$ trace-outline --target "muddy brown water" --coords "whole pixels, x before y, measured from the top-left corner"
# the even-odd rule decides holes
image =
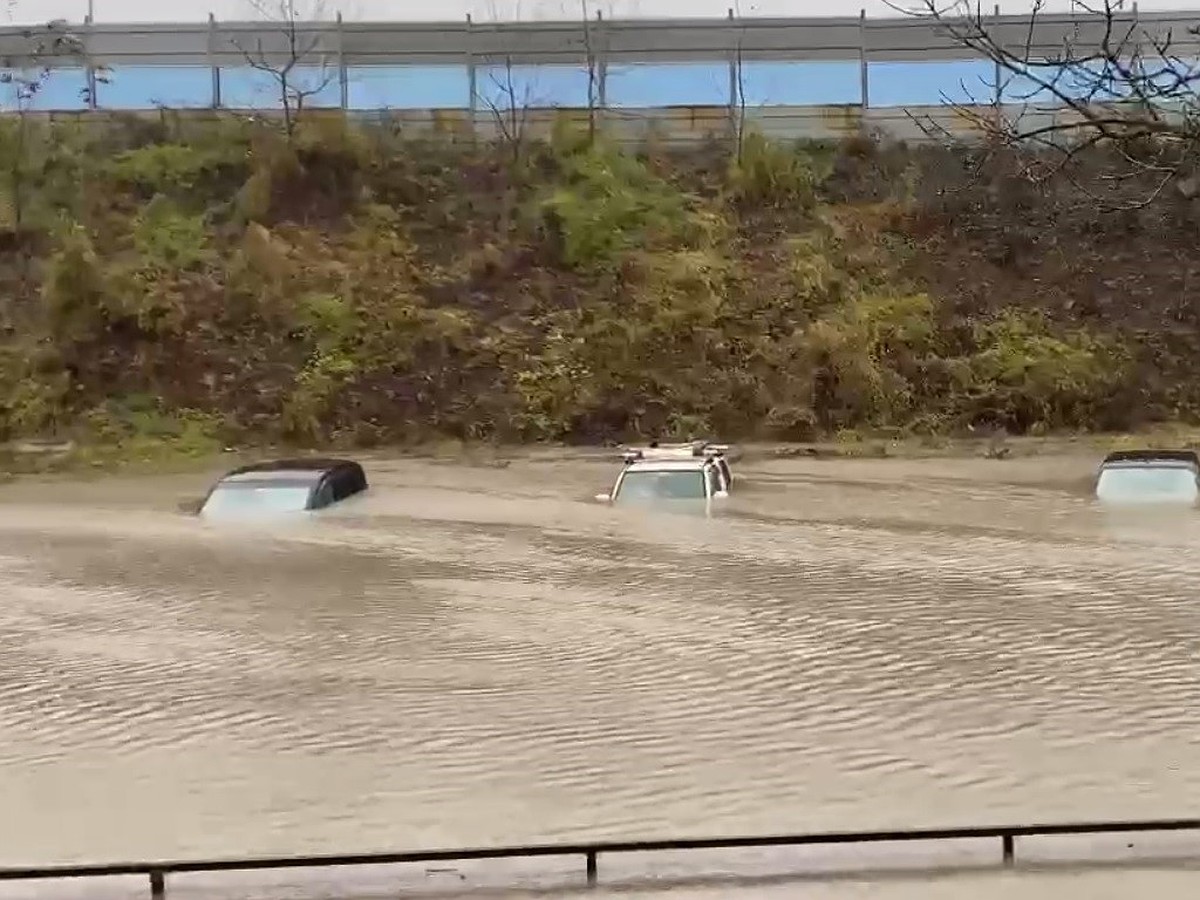
[[[368,459],[371,492],[304,522],[246,527],[206,525],[175,510],[206,487],[209,475],[17,483],[1,487],[0,734],[0,865],[379,850],[570,840],[1197,815],[1200,793],[1200,704],[1196,703],[1200,633],[1200,513],[1102,515],[1079,490],[1097,460],[1078,456],[998,460],[746,460],[727,508],[713,518],[613,511],[588,501],[613,478],[612,460],[544,453],[499,467]],[[1197,876],[1170,872],[1071,872],[991,873],[804,884],[805,896],[1042,896],[1098,878],[1078,896],[1099,897],[1119,882],[1166,897]],[[669,896],[793,896],[794,885],[708,886],[678,885]],[[259,884],[264,896],[300,896],[329,874]],[[79,885],[21,884],[19,896],[96,896]],[[466,874],[420,871],[423,886],[459,890]],[[336,890],[370,896],[390,875]]]

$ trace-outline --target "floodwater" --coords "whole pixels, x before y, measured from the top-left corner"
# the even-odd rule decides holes
[[[0,488],[0,805],[0,866],[189,857],[323,853],[572,840],[1193,816],[1200,801],[1200,710],[1196,691],[1200,638],[1200,513],[1102,515],[1086,499],[1094,458],[829,461],[757,459],[736,466],[735,494],[714,518],[613,510],[588,501],[611,484],[615,462],[583,455],[530,453],[504,466],[366,459],[371,492],[300,523],[219,528],[178,514],[177,504],[204,491],[208,476],[17,483]],[[1055,868],[1051,841],[1037,870],[1003,873],[970,868],[999,856],[996,846],[947,851],[957,872],[920,874],[928,861],[879,857],[882,868],[918,867],[907,875],[804,881],[804,896],[881,898],[1106,896],[1193,894],[1196,875],[1182,864],[1106,872]],[[726,883],[689,882],[685,857],[629,876],[682,878],[667,897],[795,896],[796,884],[756,881],[753,866],[868,865],[855,857],[774,854],[712,862]],[[393,874],[292,873],[240,889],[225,881],[214,896],[395,896]],[[476,882],[464,867],[417,871],[421,887],[442,894]],[[0,896],[96,896],[96,886],[21,883]],[[1101,847],[1110,863],[1142,840]],[[1178,855],[1179,839],[1152,852]],[[215,876],[196,876],[195,897]]]

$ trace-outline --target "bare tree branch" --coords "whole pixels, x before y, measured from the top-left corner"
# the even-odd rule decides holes
[[[734,95],[733,99],[735,107],[731,112],[733,119],[733,138],[735,142],[735,161],[740,165],[743,157],[746,110],[744,71],[744,54],[745,26],[741,16],[739,0],[734,0],[735,4],[730,11],[731,24],[735,17],[739,24],[733,64],[734,68],[733,79]]]
[[[587,103],[589,138],[590,143],[595,143],[597,125],[596,118],[596,113],[598,102],[598,65],[592,39],[590,14],[587,0],[580,0],[587,78]]]
[[[528,140],[528,123],[530,112],[534,105],[532,87],[527,84],[522,87],[518,85],[511,56],[506,56],[502,74],[489,73],[489,79],[497,92],[496,96],[488,92],[479,94],[479,99],[490,112],[496,124],[500,138],[509,149],[514,164],[521,162]]]
[[[1075,0],[1075,6],[1085,14],[1064,34],[1061,45],[1051,48],[1038,46],[1038,32],[1047,21],[1042,0],[1036,0],[1022,29],[1024,41],[1014,41],[1012,24],[1000,25],[969,0],[951,0],[944,6],[933,0],[919,0],[919,9],[903,11],[933,21],[958,45],[970,49],[1004,73],[1002,82],[993,86],[994,117],[986,117],[964,86],[968,102],[943,100],[995,145],[1016,147],[1042,157],[1028,165],[1026,174],[1038,180],[1065,174],[1084,151],[1100,148],[1121,164],[1118,170],[1104,176],[1111,186],[1138,180],[1144,190],[1141,197],[1121,199],[1116,205],[1129,209],[1153,201],[1174,181],[1190,184],[1200,140],[1200,105],[1197,93],[1200,69],[1193,57],[1200,25],[1189,28],[1186,52],[1178,52],[1172,32],[1155,33],[1143,27],[1122,0]],[[1088,192],[1089,198],[1110,206],[1114,201]]]
[[[258,15],[278,28],[283,46],[279,49],[267,47],[260,38],[254,48],[246,48],[236,41],[232,42],[251,68],[269,75],[277,87],[283,115],[285,131],[289,139],[294,135],[296,124],[309,99],[320,94],[329,86],[336,74],[329,66],[329,54],[321,48],[321,32],[314,32],[305,25],[327,20],[325,0],[314,0],[310,5],[301,0],[247,0]],[[307,79],[301,70],[316,64],[320,70],[314,79]]]

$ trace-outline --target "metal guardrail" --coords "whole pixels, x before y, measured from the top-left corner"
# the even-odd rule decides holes
[[[924,17],[869,18],[864,10],[854,17],[802,18],[735,18],[732,9],[726,19],[660,19],[486,23],[471,20],[433,23],[325,21],[297,24],[301,45],[349,66],[462,65],[471,60],[484,65],[510,62],[514,65],[580,65],[589,54],[613,65],[648,63],[720,62],[737,52],[744,61],[947,61],[976,59],[977,54],[954,39],[943,24]],[[268,22],[218,21],[212,17],[207,23],[85,24],[67,26],[84,40],[89,57],[97,66],[244,66],[246,50],[286,63],[291,51],[287,26]],[[990,30],[997,40],[1022,51],[1028,43],[1034,57],[1052,59],[1061,55],[1068,44],[1082,51],[1098,48],[1105,31],[1105,18],[1089,14],[1040,14],[1031,33],[1029,15],[999,15],[998,6]],[[1200,12],[1130,12],[1116,13],[1115,38],[1133,29],[1131,37],[1149,48],[1152,40],[1172,36],[1172,53],[1182,58],[1200,53],[1200,36],[1194,32]],[[29,53],[29,27],[0,27],[0,58],[11,61]]]
[[[482,23],[471,20],[435,23],[344,21],[340,14],[332,21],[285,23],[239,21],[188,23],[55,25],[74,39],[67,45],[48,40],[46,27],[0,27],[0,69],[49,64],[86,69],[88,108],[98,108],[96,70],[117,70],[126,66],[207,68],[211,74],[211,107],[222,108],[222,74],[259,66],[320,69],[338,84],[341,108],[348,108],[351,71],[418,66],[465,69],[469,85],[462,108],[479,107],[478,71],[501,66],[586,68],[596,76],[596,106],[606,108],[608,75],[614,67],[679,63],[715,64],[729,67],[730,104],[736,106],[741,67],[757,63],[858,62],[861,107],[870,107],[870,67],[872,63],[978,60],[979,54],[955,38],[947,24],[924,17],[869,18],[864,10],[856,17],[816,18],[737,18],[731,9],[726,19],[668,19]],[[1022,56],[1046,61],[1087,55],[1100,47],[1110,23],[1102,16],[1087,14],[1043,14],[1031,25],[1029,16],[1001,16],[998,5],[988,27],[992,38]],[[1183,60],[1200,56],[1200,12],[1139,12],[1135,9],[1115,14],[1110,39],[1140,46],[1150,56],[1169,43],[1171,57]]]
[[[390,864],[572,856],[583,856],[588,885],[598,884],[598,859],[602,855],[673,851],[963,840],[968,839],[1000,839],[1003,866],[1014,866],[1017,837],[1187,831],[1200,831],[1200,819],[1175,819],[1171,820],[1123,821],[853,832],[832,832],[805,834],[532,845],[486,848],[212,860],[191,860],[35,867],[0,868],[0,881],[93,878],[120,876],[148,876],[154,900],[166,898],[166,877],[173,874],[339,867]]]

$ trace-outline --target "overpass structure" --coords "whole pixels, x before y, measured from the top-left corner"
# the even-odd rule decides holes
[[[889,67],[885,79],[917,78],[924,63],[974,67],[978,88],[970,102],[998,108],[1016,100],[1005,95],[1001,71],[952,32],[971,23],[936,21],[926,17],[736,18],[731,10],[726,19],[583,20],[550,22],[357,22],[337,18],[320,22],[222,22],[131,24],[57,23],[48,29],[0,28],[0,66],[10,70],[43,64],[82,71],[86,109],[144,107],[154,104],[118,101],[104,80],[145,79],[187,70],[201,78],[190,91],[198,96],[188,105],[218,109],[260,108],[260,103],[234,98],[233,84],[251,73],[294,66],[293,77],[320,79],[309,104],[358,111],[385,109],[414,127],[486,130],[496,105],[516,105],[518,91],[486,99],[498,71],[528,79],[530,72],[574,80],[574,100],[526,103],[545,121],[545,107],[601,109],[612,123],[630,122],[637,133],[656,121],[670,140],[698,139],[720,122],[726,128],[735,107],[770,134],[810,137],[832,136],[877,125],[920,137],[911,126],[914,111],[877,98],[872,76],[880,64]],[[1167,46],[1172,60],[1200,59],[1200,12],[1138,12],[1136,4],[1112,17],[1084,14],[1053,14],[982,17],[989,36],[1031,63],[1053,66],[1097,51],[1105,42],[1139,46],[1149,54]],[[664,80],[703,68],[719,90],[680,103],[638,102],[637,98],[613,96],[611,73],[646,67]],[[836,77],[850,82],[848,97],[835,103],[760,102],[747,97],[746,80],[766,67],[785,81]],[[399,85],[394,96],[363,101],[352,88],[362,79],[402,81],[406,72],[453,84],[444,101],[428,105],[406,103]],[[977,126],[934,98],[914,113],[952,133],[970,132]],[[60,43],[46,37],[54,31],[69,33],[77,54],[58,53]],[[1059,114],[1048,108],[1037,111],[1043,117]]]

